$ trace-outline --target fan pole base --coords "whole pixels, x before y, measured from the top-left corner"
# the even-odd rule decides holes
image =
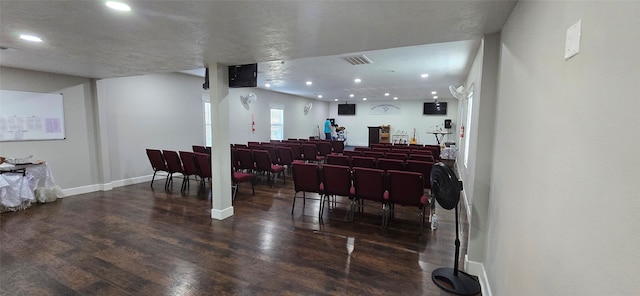
[[[452,268],[443,267],[435,269],[432,273],[432,279],[434,283],[444,290],[448,292],[460,295],[475,295],[481,292],[481,287],[478,281],[476,281],[473,277],[466,273],[461,271],[456,271]]]

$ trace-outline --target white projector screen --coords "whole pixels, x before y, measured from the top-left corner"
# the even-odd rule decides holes
[[[56,94],[25,92],[4,90],[0,90],[0,141],[15,141],[48,140],[65,139],[63,98],[62,94]]]

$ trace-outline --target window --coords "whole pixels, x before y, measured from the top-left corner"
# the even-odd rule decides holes
[[[469,150],[470,137],[472,113],[473,101],[473,91],[470,91],[468,95],[467,102],[466,119],[466,123],[464,127],[465,146],[464,149],[464,164],[466,168],[468,168]]]
[[[281,108],[272,108],[270,109],[271,135],[271,140],[283,140],[284,136],[283,125],[283,109]]]
[[[212,146],[211,129],[212,125],[211,112],[211,104],[208,98],[203,95],[203,100],[204,132],[204,137],[205,141],[204,141],[206,146]]]

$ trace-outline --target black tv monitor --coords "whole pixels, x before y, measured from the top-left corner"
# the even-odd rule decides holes
[[[425,102],[423,106],[423,115],[446,115],[447,113],[447,102]]]
[[[229,77],[228,82],[230,88],[253,87],[257,87],[257,64],[247,64],[245,65],[236,65],[228,67]]]
[[[338,115],[355,115],[356,113],[356,104],[338,104]]]

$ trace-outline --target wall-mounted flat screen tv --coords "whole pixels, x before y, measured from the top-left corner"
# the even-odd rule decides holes
[[[253,87],[257,87],[257,64],[249,64],[245,65],[236,65],[228,67],[228,83],[230,88]]]
[[[425,102],[423,106],[423,115],[446,115],[447,113],[447,103],[445,102]]]
[[[338,104],[338,115],[355,115],[356,113],[356,104]]]

